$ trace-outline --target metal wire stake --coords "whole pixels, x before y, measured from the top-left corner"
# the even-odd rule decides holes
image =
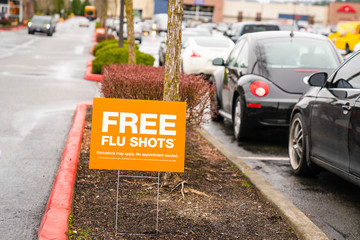
[[[118,228],[118,205],[119,189],[119,184],[120,170],[118,170],[117,186],[117,191],[116,206],[116,222],[115,226],[116,230],[115,228],[116,236],[118,232],[117,226]]]
[[[156,232],[158,235],[159,231],[159,194],[160,178],[160,172],[158,172],[158,181],[157,196],[157,210],[156,225]]]

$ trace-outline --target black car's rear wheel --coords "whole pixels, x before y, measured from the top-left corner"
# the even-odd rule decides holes
[[[292,169],[295,174],[302,175],[311,175],[315,174],[319,171],[315,166],[311,166],[308,164],[307,153],[307,129],[303,118],[301,114],[297,113],[292,120],[290,124],[289,140],[288,151],[289,149],[290,164]]]
[[[234,108],[233,121],[233,125],[234,135],[237,140],[243,140],[248,135],[249,129],[247,129],[246,122],[245,113],[244,115],[245,106],[243,98],[240,96],[238,96],[235,102]]]
[[[215,93],[214,99],[213,99],[210,104],[211,112],[211,119],[214,121],[222,121],[223,119],[223,118],[219,113],[220,106],[218,98]]]

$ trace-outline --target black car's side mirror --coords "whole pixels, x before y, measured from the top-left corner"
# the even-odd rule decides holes
[[[320,73],[315,73],[310,76],[306,81],[309,86],[319,87],[323,86],[326,81],[327,81],[328,75],[326,72],[318,72]]]
[[[224,66],[225,64],[224,59],[222,58],[215,58],[212,63],[213,65],[218,66]]]

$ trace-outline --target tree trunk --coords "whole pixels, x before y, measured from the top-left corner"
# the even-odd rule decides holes
[[[182,20],[183,14],[183,0],[169,0],[168,5],[168,24],[167,29],[166,52],[165,69],[164,82],[164,86],[163,101],[179,101],[179,82],[181,54],[181,48],[182,50],[181,41]],[[169,186],[173,174],[166,171],[163,177],[163,181],[162,186]]]
[[[100,0],[100,17],[99,15],[100,21],[100,27],[105,29],[106,27],[107,11],[107,0]]]
[[[164,84],[164,90],[163,101],[179,101],[179,84],[180,66],[181,48],[182,50],[181,41],[182,18],[183,16],[183,0],[169,0],[168,5],[168,25],[167,30],[166,53],[165,69]]]
[[[127,31],[128,51],[128,63],[131,64],[136,64],[135,42],[134,25],[134,21],[133,0],[125,0],[125,7],[127,22]]]

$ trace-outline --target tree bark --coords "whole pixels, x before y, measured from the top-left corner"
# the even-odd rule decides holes
[[[182,18],[183,16],[183,0],[169,0],[168,5],[168,23],[167,30],[166,53],[165,69],[164,84],[164,90],[163,101],[179,101],[179,83],[180,67],[181,47],[182,49],[181,42]]]
[[[100,21],[100,27],[104,28],[105,30],[106,26],[107,12],[107,0],[100,0],[100,17],[99,15]]]
[[[128,51],[128,63],[131,64],[136,64],[135,42],[134,27],[134,17],[133,4],[133,0],[125,0],[125,9],[127,21],[127,31]]]

